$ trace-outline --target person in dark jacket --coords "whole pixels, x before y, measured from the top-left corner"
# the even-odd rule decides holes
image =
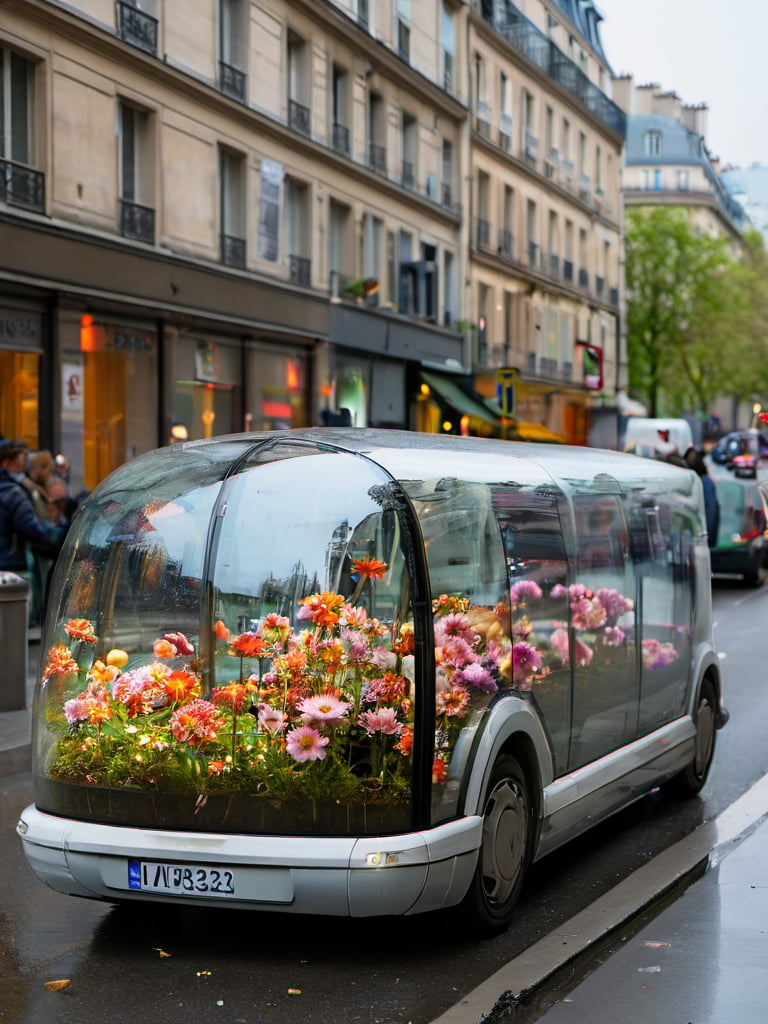
[[[713,549],[717,544],[719,525],[720,511],[715,484],[708,472],[707,466],[702,451],[691,447],[686,452],[684,458],[686,464],[700,476],[703,487],[707,530],[709,547]]]
[[[31,589],[33,607],[36,595],[42,594],[42,581],[35,579],[34,561],[31,555],[31,545],[54,550],[58,547],[63,531],[52,523],[42,521],[37,517],[34,505],[26,489],[17,477],[24,472],[27,455],[27,448],[21,441],[0,441],[0,570],[13,572],[28,580]],[[31,624],[38,624],[41,609],[37,607],[30,615]]]

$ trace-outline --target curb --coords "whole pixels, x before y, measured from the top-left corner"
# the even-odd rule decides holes
[[[31,743],[16,747],[0,750],[0,778],[31,770],[31,766],[32,752]]]

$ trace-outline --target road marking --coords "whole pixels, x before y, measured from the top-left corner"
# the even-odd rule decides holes
[[[494,1006],[501,996],[510,993],[516,995],[536,987],[614,929],[637,914],[703,862],[712,867],[730,852],[736,842],[744,838],[768,817],[768,773],[714,819],[704,823],[689,835],[663,851],[585,909],[527,949],[492,975],[430,1024],[477,1024]]]

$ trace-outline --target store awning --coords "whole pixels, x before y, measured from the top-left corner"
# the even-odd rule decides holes
[[[422,379],[436,395],[440,396],[445,402],[458,412],[483,421],[495,427],[499,422],[499,417],[494,415],[480,400],[474,398],[461,388],[460,384],[441,375],[421,370]]]
[[[567,443],[567,439],[564,435],[553,432],[543,425],[531,422],[517,421],[514,428],[522,439],[532,441],[541,441],[550,442]]]

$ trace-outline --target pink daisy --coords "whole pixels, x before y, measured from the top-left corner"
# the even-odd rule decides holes
[[[304,725],[314,724],[312,725],[331,727],[339,725],[347,714],[350,704],[342,701],[333,695],[327,693],[317,696],[304,698],[298,706],[298,710],[302,715]]]
[[[324,759],[326,755],[325,748],[329,742],[328,738],[323,736],[316,730],[306,725],[292,729],[286,736],[286,749],[289,755],[297,762],[304,762]]]
[[[392,708],[382,708],[376,711],[369,711],[362,714],[358,719],[358,724],[364,728],[369,734],[376,732],[381,732],[388,735],[400,733],[403,727],[401,723],[396,720],[396,711]]]

